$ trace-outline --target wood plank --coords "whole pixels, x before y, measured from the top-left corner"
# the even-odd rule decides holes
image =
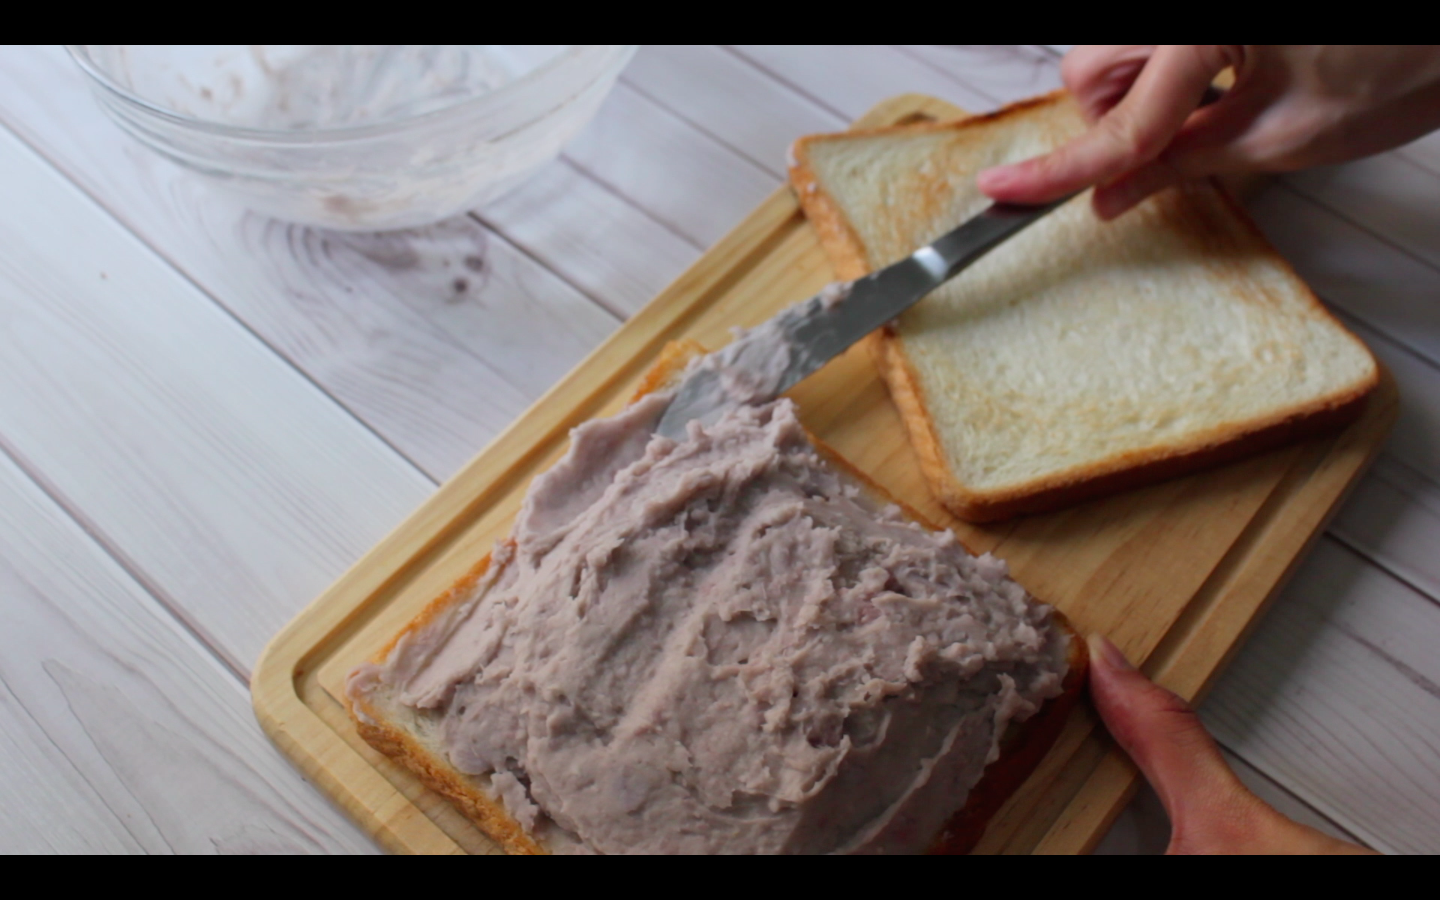
[[[714,46],[655,45],[642,47],[622,77],[632,88],[782,180],[786,175],[786,158],[791,143],[803,134],[843,130],[850,120],[817,104],[735,54]]]
[[[0,666],[0,850],[6,853],[82,853],[105,852],[212,853],[374,852],[370,841],[308,786],[255,729],[243,686],[4,456],[0,455]]]
[[[0,57],[0,120],[9,125],[180,270],[436,480],[449,475],[614,327],[616,320],[510,243],[466,216],[432,228],[376,235],[343,234],[291,226],[249,213],[130,139],[103,116],[74,65],[58,47],[12,48]],[[576,265],[575,282],[601,288],[608,276],[592,264]],[[535,230],[499,208],[496,218],[523,234]],[[612,203],[579,201],[616,217]],[[564,255],[552,248],[545,251],[552,264]],[[635,228],[616,228],[617,233],[634,238]],[[576,238],[573,232],[556,238],[561,245]]]
[[[1222,742],[1314,807],[1375,848],[1389,852],[1434,853],[1440,848],[1440,667],[1433,650],[1437,633],[1435,604],[1332,542],[1325,540],[1258,629],[1246,650],[1229,668],[1202,709],[1202,717]]]
[[[1395,428],[1384,452],[1332,524],[1330,532],[1384,569],[1435,600],[1440,600],[1440,563],[1433,550],[1440,537],[1440,415],[1440,368],[1364,325],[1347,317],[1347,322],[1392,370],[1401,390],[1401,410]]]
[[[1440,399],[1440,366],[1350,316],[1342,316],[1343,320],[1373,351],[1395,376],[1402,392],[1401,413],[1391,440],[1387,445],[1385,453],[1434,481],[1440,482]]]
[[[1043,48],[1027,45],[907,45],[900,49],[943,71],[991,100],[992,105],[1002,105],[1062,87],[1058,57]]]
[[[1434,599],[1440,599],[1440,569],[1432,549],[1440,535],[1440,382],[1440,318],[1432,298],[1440,282],[1440,272],[1286,188],[1274,188],[1257,197],[1253,205],[1260,224],[1316,290],[1343,310],[1346,322],[1390,368],[1401,388],[1401,413],[1384,456],[1339,515],[1332,530],[1348,544]]]
[[[1383,454],[1332,523],[1330,533],[1366,558],[1433,600],[1440,598],[1440,561],[1436,554],[1437,541],[1440,537],[1440,485],[1391,456]],[[1428,626],[1434,639],[1440,642],[1440,606],[1436,607],[1433,622]]]
[[[1298,193],[1308,197],[1435,267],[1440,269],[1440,176],[1413,161],[1401,152],[1392,152],[1340,165],[1314,168],[1284,176],[1284,181]]]
[[[1394,151],[1436,175],[1440,177],[1440,132],[1431,132]]]
[[[245,672],[267,638],[305,602],[431,491],[430,482],[234,320],[7,130],[0,131],[0,306],[0,440],[129,565],[237,669]]]
[[[1358,320],[1433,361],[1440,362],[1440,304],[1433,302],[1438,283],[1436,270],[1389,245],[1363,229],[1345,221],[1310,200],[1279,184],[1253,198],[1247,206],[1261,227],[1302,276],[1329,303],[1340,308]]]
[[[698,257],[700,249],[623,198],[586,175],[563,158],[541,169],[531,180],[474,213],[478,219],[621,319],[633,314]]]
[[[972,112],[985,112],[996,105],[993,98],[922,61],[893,47],[874,45],[737,45],[733,49],[758,67],[807,96],[824,108],[846,120],[853,120],[884,99],[904,93],[918,92],[940,98]]]
[[[596,119],[563,154],[579,168],[622,195],[701,249],[716,242],[774,189],[780,180],[622,82],[604,103]]]

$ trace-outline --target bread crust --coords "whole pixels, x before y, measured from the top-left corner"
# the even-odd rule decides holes
[[[456,770],[442,753],[433,752],[402,726],[389,720],[381,709],[368,702],[351,698],[349,706],[359,734],[370,746],[412,772],[429,788],[444,796],[463,814],[511,855],[540,855],[547,852],[504,808],[498,801],[488,795],[474,777]],[[386,654],[379,654],[373,662],[381,662]]]
[[[889,325],[866,338],[872,356],[904,423],[926,478],[939,501],[962,520],[981,523],[1066,507],[1085,500],[1154,483],[1229,462],[1338,429],[1358,419],[1379,381],[1379,368],[1367,346],[1350,335],[1371,359],[1370,376],[1329,396],[1267,416],[1215,428],[1192,436],[1186,442],[1122,452],[1007,488],[979,491],[965,486],[952,471],[928,408],[924,389],[907,356],[902,337]],[[809,161],[809,148],[819,142],[869,136],[967,130],[1035,109],[1063,103],[1067,95],[1063,89],[1018,102],[991,113],[950,122],[931,122],[800,138],[792,150],[791,180],[798,198],[838,276],[847,279],[859,278],[870,271],[864,244],[838,204],[821,185]],[[1304,302],[1338,328],[1350,334],[1267,239],[1247,213],[1213,178],[1205,185],[1169,189],[1169,201],[1178,205],[1184,215],[1206,216],[1199,192],[1213,192],[1222,214],[1252,244],[1290,275]]]
[[[1342,428],[1359,418],[1378,381],[1378,366],[1374,376],[1346,392],[1285,413],[1229,428],[1217,428],[1195,438],[1190,445],[1122,452],[1098,463],[1078,466],[1011,489],[980,492],[969,490],[952,473],[925,403],[923,389],[905,354],[902,343],[887,326],[868,338],[877,367],[901,416],[923,472],[937,498],[948,509],[964,521],[979,523],[999,521],[1019,515],[1051,511],[1109,494],[1134,489],[1234,461]]]
[[[402,726],[391,721],[382,709],[366,700],[347,695],[347,705],[361,737],[375,749],[413,772],[429,788],[446,797],[467,817],[511,854],[539,854],[545,851],[502,806],[483,792],[472,777],[454,768],[442,754],[433,753]],[[402,637],[428,625],[451,606],[467,597],[489,573],[494,554],[487,553],[446,591],[432,601],[368,661],[374,665],[383,664]]]
[[[1069,666],[1059,695],[1045,702],[1027,721],[1010,727],[1002,739],[1000,758],[988,766],[963,807],[954,814],[931,849],[932,853],[966,853],[977,844],[991,818],[1033,771],[1053,743],[1070,712],[1082,694],[1088,670],[1086,643],[1059,611],[1053,611],[1054,620],[1069,638]],[[413,772],[426,786],[450,800],[458,810],[511,854],[542,855],[550,851],[516,821],[496,798],[487,793],[480,779],[457,770],[441,752],[429,748],[367,695],[357,696],[347,693],[347,707],[361,737],[376,750]],[[427,606],[368,661],[382,666],[402,636],[431,623],[440,614],[469,595],[490,572],[493,554],[488,554]],[[697,342],[688,340],[668,343],[644,376],[632,400],[669,386],[705,348]],[[812,434],[808,435],[823,458],[863,484],[878,499],[898,505],[909,518],[934,531],[937,527],[914,509],[900,501]]]

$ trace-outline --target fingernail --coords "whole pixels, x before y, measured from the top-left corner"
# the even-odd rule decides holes
[[[1107,666],[1118,671],[1134,671],[1135,668],[1117,646],[1102,634],[1094,633],[1087,640],[1092,658],[1102,660]]]
[[[1012,166],[999,166],[982,170],[977,175],[977,184],[983,192],[1002,188],[1014,180],[1014,171]]]

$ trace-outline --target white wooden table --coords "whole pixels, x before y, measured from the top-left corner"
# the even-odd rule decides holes
[[[251,215],[133,143],[100,113],[75,67],[58,47],[0,50],[0,851],[372,852],[375,848],[268,744],[250,714],[246,677],[266,639],[552,383],[782,182],[786,145],[800,133],[838,129],[882,97],[920,90],[978,112],[1059,84],[1055,52],[1028,47],[644,48],[591,128],[533,181],[495,204],[422,231],[376,235],[325,234]],[[1440,427],[1440,135],[1368,161],[1283,178],[1250,203],[1254,216],[1299,270],[1397,374],[1404,412],[1385,452],[1201,709],[1245,779],[1290,814],[1388,852],[1440,852]],[[1141,794],[1102,849],[1161,849],[1168,829],[1153,797]]]

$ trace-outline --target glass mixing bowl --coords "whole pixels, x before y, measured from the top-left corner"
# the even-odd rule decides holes
[[[591,119],[636,48],[630,45],[337,46],[291,45],[213,45],[209,46],[71,45],[67,49],[89,78],[101,106],[129,133],[147,146],[241,198],[250,207],[282,219],[344,230],[383,230],[423,225],[474,207],[508,190],[552,157]]]

